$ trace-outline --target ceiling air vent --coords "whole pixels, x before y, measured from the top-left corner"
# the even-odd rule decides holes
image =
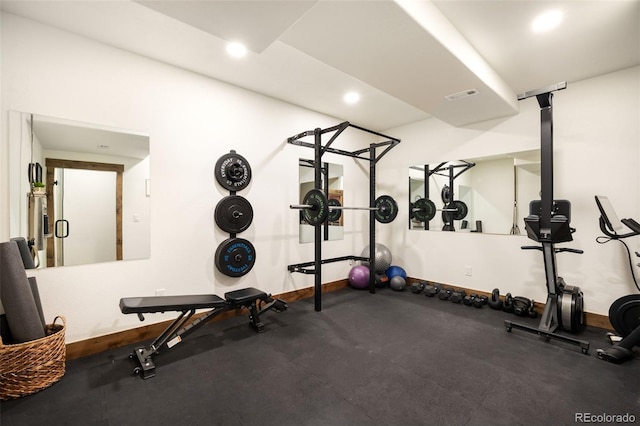
[[[446,99],[450,101],[458,100],[459,99],[464,98],[475,95],[478,93],[478,89],[468,89],[463,91],[455,93],[445,96]]]

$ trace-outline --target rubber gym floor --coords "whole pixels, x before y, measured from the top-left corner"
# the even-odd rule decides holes
[[[382,289],[373,294],[348,288],[323,295],[323,311],[315,313],[312,298],[293,302],[285,313],[264,313],[265,333],[257,334],[248,327],[247,317],[236,317],[205,325],[178,345],[156,357],[157,375],[145,381],[133,375],[129,355],[134,345],[67,362],[66,375],[52,387],[23,398],[2,402],[0,409],[1,426],[56,425],[380,425],[559,425],[580,423],[586,420],[617,420],[607,416],[626,415],[640,424],[640,358],[619,366],[598,360],[594,350],[608,345],[604,330],[587,328],[579,337],[592,343],[589,355],[583,355],[578,347],[552,341],[546,342],[536,335],[516,330],[508,334],[504,326],[505,318],[535,324],[538,320],[524,319],[485,307],[480,309],[411,293]]]

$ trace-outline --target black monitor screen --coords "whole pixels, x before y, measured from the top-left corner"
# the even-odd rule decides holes
[[[609,200],[607,196],[595,196],[596,203],[602,217],[609,228],[614,231],[618,231],[624,228],[621,223],[614,209]]]

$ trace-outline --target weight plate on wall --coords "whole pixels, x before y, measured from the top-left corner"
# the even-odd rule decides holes
[[[248,228],[252,222],[253,218],[253,210],[251,204],[243,197],[236,195],[229,195],[220,200],[215,209],[215,221],[219,228],[226,232],[234,234],[242,232]]]
[[[332,209],[330,208],[328,214],[327,220],[330,222],[338,222],[342,214],[342,210],[340,209]],[[328,199],[328,203],[329,207],[339,207],[341,206],[339,200],[335,199]]]
[[[441,194],[441,198],[444,204],[446,204],[450,203],[451,199],[450,191],[450,187],[449,186],[445,184],[442,189]]]
[[[247,240],[240,238],[231,238],[222,242],[218,247],[215,254],[215,265],[220,272],[231,277],[239,277],[245,275],[251,270],[255,263],[255,250],[252,244]]]
[[[328,200],[322,191],[318,189],[312,189],[306,193],[302,203],[305,205],[310,205],[312,208],[306,208],[302,210],[304,220],[309,224],[313,226],[319,225],[325,222],[327,219],[329,212]]]
[[[436,213],[436,207],[434,202],[427,198],[423,198],[418,200],[414,204],[414,215],[416,219],[422,222],[428,222],[434,218]]]
[[[222,156],[217,160],[215,168],[215,177],[219,184],[229,191],[238,191],[247,187],[251,180],[251,167],[245,158],[233,151]]]
[[[389,223],[393,221],[396,217],[398,213],[398,207],[396,201],[390,196],[386,195],[382,195],[375,200],[375,207],[378,209],[374,211],[374,215],[376,220],[381,223]]]

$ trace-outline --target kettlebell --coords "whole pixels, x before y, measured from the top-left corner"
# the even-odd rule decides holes
[[[503,307],[503,303],[501,299],[500,298],[500,292],[498,288],[495,288],[492,292],[491,297],[487,302],[488,306],[493,309],[497,310],[501,310]]]
[[[518,316],[528,316],[531,305],[531,300],[525,297],[519,296],[515,296],[512,301],[513,303],[513,313]]]
[[[505,297],[505,300],[503,304],[503,311],[508,313],[512,313],[514,310],[513,297],[511,293],[507,293]]]

